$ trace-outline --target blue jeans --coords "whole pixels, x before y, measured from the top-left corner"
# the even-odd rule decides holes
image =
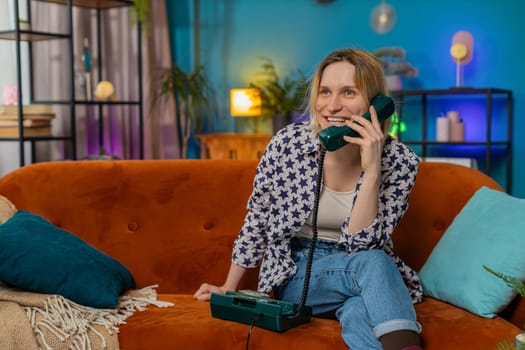
[[[379,339],[382,335],[398,330],[412,330],[420,333],[420,328],[409,292],[393,260],[382,250],[362,251],[349,255],[339,243],[319,240],[316,244],[306,305],[312,307],[313,314],[319,316],[333,315],[339,320],[342,330],[342,336],[346,344],[353,350],[383,349]],[[275,289],[276,298],[295,303],[300,302],[303,287],[310,239],[294,238],[292,242],[292,256],[297,266],[297,274],[284,285]]]

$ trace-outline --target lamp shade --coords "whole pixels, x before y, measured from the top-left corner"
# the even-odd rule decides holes
[[[464,65],[472,61],[473,55],[473,37],[471,33],[467,31],[462,30],[455,33],[452,39],[452,44],[450,49],[452,58],[457,62]]]
[[[236,89],[230,89],[230,112],[231,116],[238,117],[244,117],[261,116],[261,94],[259,90],[255,88],[240,88]]]

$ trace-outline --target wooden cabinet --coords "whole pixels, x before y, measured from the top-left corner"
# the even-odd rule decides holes
[[[264,151],[272,136],[270,133],[216,133],[212,134],[201,134],[197,136],[201,143],[201,159],[225,159],[248,160],[260,159]]]

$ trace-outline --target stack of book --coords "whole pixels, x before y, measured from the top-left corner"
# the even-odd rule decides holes
[[[47,136],[52,136],[51,123],[55,116],[51,105],[44,105],[32,104],[23,106],[23,117],[24,137]],[[0,137],[19,137],[19,125],[18,112],[19,106],[15,105],[0,105]]]

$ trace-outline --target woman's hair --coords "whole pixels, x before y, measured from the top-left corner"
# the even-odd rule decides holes
[[[310,87],[308,107],[310,116],[310,122],[312,129],[315,134],[321,130],[320,126],[317,120],[316,103],[319,93],[319,87],[325,68],[331,64],[339,62],[347,62],[355,66],[355,82],[356,88],[360,90],[366,100],[369,101],[378,94],[382,94],[386,95],[386,85],[382,63],[373,55],[366,51],[358,49],[341,49],[333,52],[323,59],[317,68],[312,78]],[[387,132],[391,124],[389,118],[383,125],[383,133]]]

